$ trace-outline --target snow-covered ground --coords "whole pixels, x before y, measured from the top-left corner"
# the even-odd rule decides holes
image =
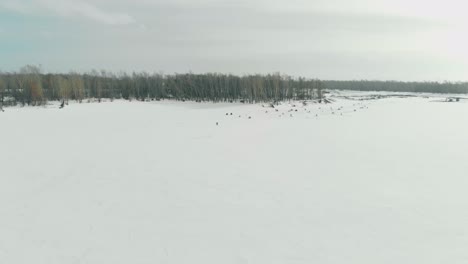
[[[7,108],[0,116],[0,263],[17,264],[140,264],[147,263],[202,264],[369,263],[468,263],[468,103],[442,103],[433,97],[391,97],[378,100],[352,100],[366,97],[364,93],[339,92],[333,104],[303,106],[300,102],[283,104],[274,109],[255,105],[182,102],[117,102],[72,104],[61,110],[55,104],[44,107]]]

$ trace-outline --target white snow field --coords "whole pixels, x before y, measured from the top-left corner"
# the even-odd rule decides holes
[[[300,102],[283,104],[275,110],[257,105],[220,103],[170,102],[116,102],[72,104],[60,110],[56,104],[45,107],[13,107],[0,114],[0,263],[17,264],[194,264],[207,264],[370,263],[468,263],[468,102],[444,103],[433,97],[386,98],[378,100],[359,101],[337,97],[333,104],[303,106]]]

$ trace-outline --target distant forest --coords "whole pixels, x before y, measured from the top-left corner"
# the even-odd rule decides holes
[[[316,79],[296,78],[279,74],[237,76],[229,74],[208,73],[204,74],[150,74],[145,72],[128,74],[94,70],[89,73],[71,73],[65,74],[41,73],[40,67],[29,65],[22,68],[17,72],[0,72],[0,107],[6,105],[41,105],[49,101],[62,101],[75,100],[80,102],[85,99],[93,98],[100,102],[103,98],[110,99],[121,99],[146,101],[166,99],[219,102],[224,101],[239,101],[248,103],[273,101],[314,99],[321,100],[324,89],[335,90],[382,91],[409,92],[446,93],[468,93],[468,83],[408,82],[386,81],[321,81]]]
[[[323,82],[314,79],[298,78],[278,74],[239,76],[213,73],[203,74],[171,74],[167,75],[159,74],[137,73],[128,74],[124,73],[116,74],[104,71],[94,71],[83,74],[76,73],[62,74],[42,74],[39,67],[27,65],[18,72],[10,73],[0,73],[0,94],[2,105],[40,105],[52,100],[59,100],[65,102],[72,100],[81,101],[92,97],[100,101],[104,98],[113,99],[142,100],[140,101],[166,99],[219,102],[224,101],[240,101],[248,103],[268,101],[278,101],[294,99],[299,100],[322,98]]]
[[[361,81],[323,81],[325,88],[331,90],[345,90],[368,91],[380,91],[403,92],[428,93],[440,93],[463,94],[468,93],[468,83],[434,82],[411,82],[389,81],[367,81],[363,80]]]

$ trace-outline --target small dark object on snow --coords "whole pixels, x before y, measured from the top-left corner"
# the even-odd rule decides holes
[[[295,109],[295,113],[296,112],[299,110]]]
[[[276,109],[274,110],[277,112],[280,110]]]
[[[218,126],[218,122],[216,122],[217,127]]]
[[[251,119],[251,116],[249,116],[248,119]]]
[[[229,113],[226,113],[226,117],[228,114]]]
[[[448,98],[447,97],[446,102],[460,102],[460,98],[458,97],[450,97],[452,98]]]
[[[63,100],[59,108],[60,109],[64,108],[65,104],[65,101]]]
[[[233,114],[234,113],[230,113],[231,117]]]

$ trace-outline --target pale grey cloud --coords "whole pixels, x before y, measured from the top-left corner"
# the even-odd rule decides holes
[[[8,0],[7,0],[0,2],[0,9],[2,9],[16,12],[23,13],[29,13],[32,11],[32,7],[30,2],[24,2]]]
[[[90,19],[99,22],[110,25],[126,25],[136,23],[135,19],[131,16],[125,13],[109,12],[99,8],[87,2],[79,1],[55,0],[41,0],[38,2],[45,7],[53,11],[59,15],[66,17],[81,17]]]
[[[43,62],[45,69],[56,70],[103,68],[114,70],[141,70],[173,72],[193,71],[198,72],[228,72],[239,73],[280,71],[295,75],[333,79],[362,78],[397,79],[467,79],[468,65],[468,20],[459,12],[468,6],[457,0],[447,0],[447,5],[435,0],[413,0],[410,4],[403,0],[199,0],[33,0],[15,1],[3,0],[0,6],[34,20],[39,23],[22,25],[21,34],[17,41],[24,41],[28,31],[48,32],[40,35],[44,48],[19,55],[12,52],[5,53],[18,65],[34,62]],[[43,16],[60,22],[41,26]]]
[[[80,18],[89,19],[98,22],[110,25],[126,25],[136,23],[136,21],[133,17],[126,13],[114,12],[107,11],[88,2],[71,0],[26,0],[22,2],[6,0],[0,7],[13,11],[25,14],[31,14],[46,15],[51,14],[63,17]]]

